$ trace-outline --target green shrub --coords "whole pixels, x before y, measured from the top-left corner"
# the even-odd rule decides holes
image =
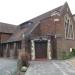
[[[72,52],[66,53],[64,50],[62,53],[62,59],[67,59],[71,58],[75,56],[75,49],[72,49]]]
[[[66,59],[66,52],[64,50],[62,53],[62,59]]]
[[[62,53],[62,57],[65,61],[65,59],[68,59],[74,56],[73,55],[72,53],[66,53],[64,50]]]
[[[72,49],[72,52],[71,52],[74,57],[75,55],[75,49]]]

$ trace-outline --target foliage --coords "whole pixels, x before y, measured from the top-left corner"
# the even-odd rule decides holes
[[[75,56],[74,54],[75,54],[74,52],[72,52],[66,53],[64,50],[62,53],[62,57],[65,61],[65,59],[73,58],[71,57]]]
[[[62,52],[62,57],[63,59],[67,59],[67,56],[65,51]]]
[[[75,49],[72,49],[72,52],[71,52],[74,57],[75,55]]]

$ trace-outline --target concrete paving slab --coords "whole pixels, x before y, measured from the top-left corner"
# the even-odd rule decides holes
[[[30,65],[26,73],[24,74],[27,75],[75,75],[75,68],[74,68],[70,65],[66,63],[66,61],[52,60],[50,61],[32,61],[31,60]]]
[[[17,60],[8,59],[2,58],[0,58],[0,75],[16,75],[17,65]]]

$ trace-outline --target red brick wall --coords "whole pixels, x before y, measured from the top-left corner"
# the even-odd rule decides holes
[[[59,59],[61,58],[63,50],[64,51],[67,53],[70,51],[70,48],[75,48],[75,39],[73,40],[69,40],[65,39],[65,31],[64,20],[64,16],[67,12],[71,18],[73,21],[74,22],[72,15],[69,8],[68,8],[68,6],[67,5],[61,13],[64,13],[60,16],[55,16],[46,18],[40,21],[40,24],[36,27],[34,31],[32,32],[34,36],[37,36],[40,32],[40,35],[55,34],[56,34],[57,38],[56,37],[57,41],[57,55]],[[74,27],[74,38],[75,36],[75,23],[73,23]],[[59,21],[54,21],[54,19],[59,19]],[[67,7],[68,9],[68,11],[67,11]]]
[[[59,16],[55,16],[53,17],[47,18],[41,21],[41,23],[40,28],[42,36],[43,35],[47,35],[46,34],[50,33],[53,34],[51,33],[56,34],[54,33],[59,34],[63,33],[64,28],[63,27],[62,22],[62,18]],[[59,21],[54,21],[54,19],[59,19]]]
[[[60,16],[55,16],[53,17],[46,18],[42,20],[41,20],[39,25],[36,27],[32,33],[32,35],[36,35],[34,36],[39,35],[44,35],[51,34],[55,34],[56,31],[56,34],[62,34],[60,33],[64,34],[64,27],[62,19]],[[59,21],[57,22],[54,21],[54,19],[59,19]]]
[[[64,51],[68,53],[70,51],[70,48],[75,48],[75,39],[74,40],[67,40],[67,39],[65,39],[65,26],[64,26],[64,15],[61,16],[54,16],[54,17],[47,18],[40,21],[40,25],[38,25],[38,27],[35,28],[35,30],[33,31],[34,36],[37,36],[40,33],[40,35],[47,35],[48,33],[52,34],[52,33],[55,34],[56,32],[57,38],[56,39],[57,39],[57,56],[60,59],[62,55],[62,53]],[[59,21],[56,22],[54,22],[54,19],[59,19]],[[74,33],[74,36],[75,36],[75,33]],[[70,14],[70,13],[69,13]],[[75,27],[74,28],[75,28]],[[75,31],[74,31],[75,32]]]

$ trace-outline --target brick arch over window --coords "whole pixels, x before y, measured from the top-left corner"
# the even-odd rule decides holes
[[[64,18],[64,23],[65,21],[64,25],[65,23],[65,38],[68,39],[74,39],[74,35],[73,28],[73,23],[69,15],[67,13]]]

